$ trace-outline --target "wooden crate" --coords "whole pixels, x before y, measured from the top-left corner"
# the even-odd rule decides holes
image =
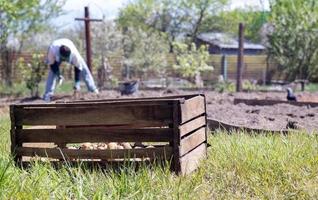
[[[193,95],[171,96],[156,98],[117,99],[65,102],[50,104],[16,104],[10,106],[11,122],[11,150],[16,162],[21,163],[23,157],[30,157],[37,156],[63,160],[68,159],[84,160],[91,159],[98,159],[102,160],[138,158],[160,159],[162,158],[171,160],[171,167],[177,174],[188,174],[197,168],[200,160],[206,157],[207,139],[207,129],[205,96],[200,94]],[[64,144],[83,143],[86,142],[139,142],[154,143],[154,148],[103,150],[67,149]],[[42,143],[58,144],[60,146],[41,146]]]

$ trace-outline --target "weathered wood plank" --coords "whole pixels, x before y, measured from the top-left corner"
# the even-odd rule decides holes
[[[52,103],[24,104],[16,104],[13,106],[20,108],[51,108],[58,108],[81,107],[79,106],[86,107],[95,107],[97,106],[101,108],[106,107],[112,106],[115,107],[123,107],[140,106],[171,105],[172,105],[174,101],[182,101],[182,97],[178,99],[157,99],[159,100],[151,99],[145,99],[147,100],[142,99],[134,101],[130,100],[112,99],[114,100],[88,101],[61,101],[56,103]]]
[[[183,102],[185,100],[196,96],[201,94],[188,94],[186,95],[174,95],[170,96],[154,97],[133,98],[107,99],[85,100],[63,101],[58,101],[55,103],[43,103],[21,104],[15,104],[16,107],[23,108],[47,107],[70,107],[75,106],[76,108],[79,104],[85,106],[96,106],[96,105],[100,106],[112,104],[114,106],[123,106],[144,105],[172,105],[174,101],[179,101]]]
[[[181,169],[180,164],[180,132],[179,127],[181,118],[180,111],[180,103],[175,102],[174,104],[173,111],[173,140],[172,144],[173,148],[173,158],[172,167],[174,171],[178,174],[179,174]]]
[[[73,143],[96,142],[155,142],[168,142],[173,140],[173,130],[170,128],[159,128],[137,129],[118,129],[96,128],[66,128],[64,129],[29,129],[19,130],[17,140],[22,143],[40,143],[44,142],[63,143]]]
[[[206,116],[204,115],[205,116],[201,116],[188,122],[184,124],[179,127],[180,131],[180,136],[182,137],[190,132],[199,128],[206,125]]]
[[[164,101],[169,100],[171,103],[171,100],[177,100],[188,99],[202,94],[196,93],[192,94],[180,95],[169,95],[158,97],[151,97],[133,98],[129,98],[111,99],[106,99],[88,100],[78,100],[67,102],[62,102],[65,103],[72,103],[93,102],[116,102],[128,101],[132,102],[141,101],[152,101],[150,102],[157,101]]]
[[[102,108],[98,106],[94,107],[76,107],[54,108],[45,108],[15,109],[15,116],[18,116],[16,120],[16,125],[116,125],[141,124],[147,126],[147,124],[162,126],[166,125],[172,122],[172,111],[170,107],[165,105],[149,106],[141,106],[123,107],[111,107],[113,106],[102,107]]]
[[[241,103],[248,105],[255,106],[269,106],[277,104],[289,104],[297,106],[306,106],[317,107],[318,105],[318,103],[316,102],[297,102],[293,101],[275,100],[267,100],[249,99],[241,99],[237,98],[233,100],[235,105]]]
[[[16,164],[20,161],[21,161],[22,157],[17,155],[16,152],[17,147],[21,146],[21,143],[17,142],[17,134],[16,130],[18,130],[22,129],[22,126],[17,126],[16,124],[16,120],[15,107],[11,105],[10,108],[10,112],[11,128],[10,132],[11,146],[11,155],[13,156],[13,160],[14,160]]]
[[[55,149],[43,148],[35,148],[19,147],[16,151],[18,156],[36,156],[52,158],[57,159],[65,159],[63,158],[72,159],[100,159],[107,160],[105,159],[128,158],[144,158],[148,157],[152,159],[159,157],[164,157],[169,159],[172,155],[172,148],[168,146],[163,147],[153,148],[129,149],[104,150],[84,150],[78,149],[80,150],[68,149],[59,149],[53,148]]]
[[[182,157],[181,157],[180,161],[181,167],[181,174],[184,175],[191,173],[193,171],[198,168],[201,160],[205,158],[206,158],[206,152],[207,150],[206,143],[203,143],[195,149]]]
[[[206,134],[205,127],[203,127],[201,128],[190,135],[182,139],[181,138],[180,147],[180,156],[182,156],[195,148],[201,144],[206,141]]]
[[[205,97],[200,95],[201,96],[196,96],[187,100],[182,104],[181,105],[181,124],[182,124],[196,117],[205,113],[205,105],[204,101]]]

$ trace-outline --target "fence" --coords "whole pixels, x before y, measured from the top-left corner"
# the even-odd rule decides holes
[[[260,81],[275,79],[280,79],[279,75],[276,70],[277,66],[275,62],[268,62],[266,55],[249,55],[244,57],[243,79],[256,80]],[[208,73],[203,73],[203,78],[206,82],[210,82],[216,80],[219,75],[225,75],[228,79],[232,80],[236,79],[237,59],[237,55],[229,55],[222,59],[222,55],[211,55],[210,59],[209,64],[213,66],[214,70]],[[122,57],[117,55],[117,56],[111,55],[113,56],[108,56],[109,63],[112,68],[112,75],[119,80],[123,79],[122,75],[123,70],[123,66]],[[171,66],[167,76],[175,77],[179,75],[171,68],[175,61],[175,57],[172,53],[167,56],[167,60],[170,66]],[[20,57],[24,58],[25,62],[30,62],[32,58],[32,53],[22,53],[18,55],[17,54],[14,58],[16,62]],[[93,61],[93,75],[97,78],[97,70],[100,66],[102,62],[98,60]],[[66,77],[71,78],[73,73],[72,68],[62,67],[62,71]],[[15,67],[12,71],[13,83],[18,77],[22,77],[20,73]],[[155,74],[151,74],[151,78],[158,78]],[[1,62],[0,63],[0,69],[2,69]],[[4,73],[0,73],[0,79],[2,79],[1,74]],[[45,55],[45,52],[42,54]],[[43,56],[43,60],[45,59]]]

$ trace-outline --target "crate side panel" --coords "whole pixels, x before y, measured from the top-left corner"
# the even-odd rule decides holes
[[[22,108],[17,110],[18,119],[16,119],[16,123],[20,125],[108,125],[139,124],[142,126],[163,126],[172,122],[172,108],[168,105],[158,105],[150,106],[136,105],[138,106],[124,107],[118,107],[108,106],[101,108],[99,106],[93,107],[87,107],[83,106],[75,107],[65,107],[61,108],[57,107],[48,108],[44,107],[32,108]]]
[[[186,122],[205,113],[205,97],[200,95],[201,96],[196,96],[187,100],[182,104],[181,105],[181,124]]]
[[[180,151],[180,155],[182,156],[195,148],[204,142],[206,142],[206,127],[202,127],[190,135],[182,139],[181,138]]]
[[[21,104],[16,104],[14,105],[18,108],[58,108],[73,107],[77,107],[81,106],[86,107],[95,107],[97,106],[101,108],[108,107],[123,107],[144,106],[165,105],[170,105],[174,102],[184,98],[174,99],[137,99],[135,100],[131,98],[130,100],[117,99],[107,100],[103,100],[97,101],[99,100],[85,101],[81,100],[77,101],[70,101],[68,102],[64,101],[53,103],[43,103]]]
[[[195,149],[184,156],[180,159],[181,167],[181,174],[184,175],[188,174],[192,172],[198,168],[201,161],[202,160],[205,158],[206,158],[206,151],[207,151],[206,147],[206,143],[203,143]]]
[[[187,134],[197,129],[206,125],[206,118],[205,116],[201,116],[199,117],[194,119],[184,124],[183,124],[179,127],[180,131],[180,136],[182,137]]]
[[[168,142],[173,140],[173,130],[170,128],[156,128],[134,129],[118,129],[96,128],[66,128],[64,129],[28,129],[20,130],[18,135],[17,140],[22,143],[40,143],[44,142],[63,143],[73,143],[96,142]]]

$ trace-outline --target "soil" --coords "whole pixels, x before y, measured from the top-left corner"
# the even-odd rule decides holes
[[[262,92],[240,93],[220,93],[212,91],[183,91],[172,89],[167,90],[146,90],[140,91],[133,95],[127,96],[121,96],[119,92],[114,90],[107,90],[103,91],[97,96],[93,94],[80,94],[76,99],[86,100],[90,99],[94,99],[138,97],[152,97],[170,95],[198,93],[198,92],[206,94],[207,109],[208,117],[230,124],[252,128],[272,130],[281,130],[290,127],[298,129],[304,129],[310,132],[318,130],[318,107],[300,106],[295,106],[288,104],[278,104],[271,106],[250,106],[240,103],[242,104],[233,105],[234,98],[259,99],[286,100],[286,93],[282,92]],[[9,111],[7,105],[11,103],[43,103],[42,99],[18,99],[2,98],[0,101],[0,115]],[[318,93],[296,93],[297,99],[300,101],[318,102]],[[53,99],[56,101],[67,101],[75,99],[72,95],[58,95]]]

